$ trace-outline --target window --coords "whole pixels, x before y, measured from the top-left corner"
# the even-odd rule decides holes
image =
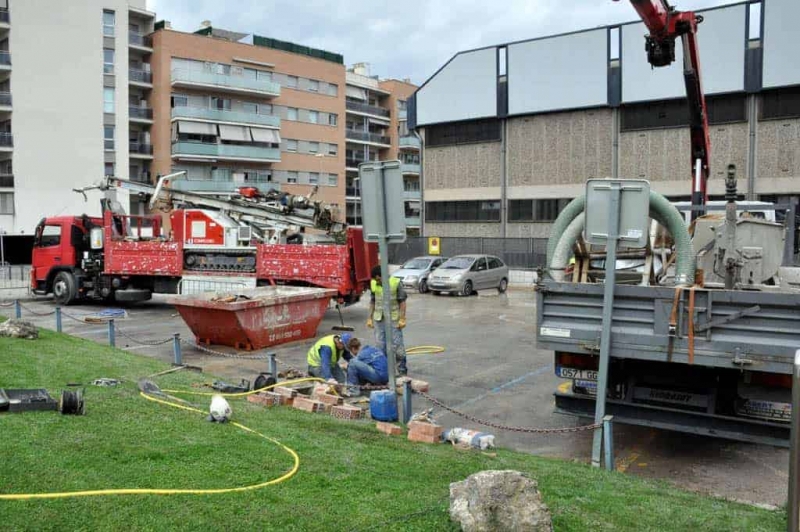
[[[173,95],[172,98],[172,107],[184,107],[188,106],[188,97],[184,95]]]
[[[115,36],[115,12],[112,10],[103,10],[103,34],[106,36]]]
[[[310,110],[308,114],[308,121],[311,123],[317,124],[319,120],[319,115],[318,111]]]
[[[336,144],[328,144],[328,155],[333,156],[337,156],[338,154],[338,145]]]
[[[314,92],[319,92],[319,81],[310,79],[309,82],[308,90]]]
[[[519,222],[526,221],[531,222],[534,220],[533,213],[533,200],[509,200],[508,205],[508,222]]]
[[[14,193],[0,193],[0,214],[14,214]]]
[[[686,99],[628,105],[622,108],[622,114],[621,131],[629,131],[675,127],[687,127],[690,123],[689,109]],[[708,110],[708,122],[713,125],[746,121],[746,103],[744,95],[725,95],[708,97],[706,99]]]
[[[800,117],[800,88],[795,87],[762,92],[761,96],[760,117],[762,120],[775,119],[782,119]]]
[[[445,201],[443,202],[426,202],[426,221],[438,222],[496,222],[500,221],[500,201]]]
[[[442,146],[475,142],[500,141],[500,122],[496,119],[474,121],[446,124],[430,126],[426,140],[428,146]]]
[[[328,125],[332,126],[336,126],[337,125],[337,121],[338,115],[332,113],[328,115]]]
[[[288,172],[287,173],[287,183],[297,183],[298,181],[298,172],[296,171],[290,171]]]
[[[331,186],[338,186],[338,174],[328,174],[328,185]]]
[[[287,110],[287,120],[293,121],[297,121],[298,119],[298,108],[288,107]]]
[[[397,109],[402,111],[407,109],[407,101],[405,100],[399,100],[398,98],[397,103]]]
[[[298,141],[293,139],[287,139],[286,142],[286,151],[291,152],[297,152],[298,150]]]
[[[103,68],[104,74],[114,74],[115,49],[111,49],[103,48],[104,64]]]
[[[115,95],[114,97],[115,89],[112,87],[104,87],[104,113],[115,113]]]
[[[115,150],[114,133],[114,126],[104,126],[104,150]]]
[[[309,184],[314,185],[315,185],[319,183],[319,173],[315,172],[310,172],[309,175]]]
[[[327,94],[331,96],[337,96],[338,94],[338,85],[329,83],[327,87]]]
[[[61,232],[61,227],[59,226],[47,225],[43,227],[41,235],[39,244],[41,247],[45,247],[56,246],[60,244]]]
[[[105,162],[104,168],[105,176],[114,176],[115,174],[115,168],[114,163],[109,162]],[[138,175],[138,169],[135,169],[137,170],[131,173],[132,176],[137,175]],[[132,171],[135,168],[131,168]]]
[[[488,259],[489,263],[489,269],[493,269],[500,268],[504,265],[503,264],[499,259],[493,257],[489,257]]]
[[[539,222],[548,222],[555,221],[559,213],[559,199],[540,199],[538,200],[534,200],[535,209],[534,216],[534,221]]]
[[[258,72],[257,70],[257,79],[262,80],[272,80],[272,73],[268,71],[263,71],[259,70]]]
[[[290,88],[297,88],[298,86],[298,78],[299,77],[290,75],[286,77],[286,86]]]
[[[308,145],[308,152],[314,154],[318,153],[319,151],[319,143],[317,142],[309,142]]]
[[[258,105],[254,103],[248,102],[242,102],[241,104],[243,112],[252,114],[256,114],[258,110]]]
[[[214,109],[227,110],[231,110],[231,100],[226,98],[211,97],[211,108]]]
[[[257,113],[260,114],[265,115],[269,115],[273,114],[273,108],[272,104],[258,104]]]

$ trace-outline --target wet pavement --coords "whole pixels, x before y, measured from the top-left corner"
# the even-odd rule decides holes
[[[564,382],[553,375],[553,352],[536,349],[534,292],[529,289],[513,289],[503,296],[491,291],[470,298],[411,294],[408,305],[408,325],[405,332],[406,346],[444,345],[445,353],[409,356],[410,375],[431,382],[430,394],[463,412],[504,425],[543,427],[575,427],[582,421],[554,413],[553,391]],[[782,449],[639,427],[615,425],[615,450],[618,469],[636,476],[669,481],[684,488],[732,499],[767,505],[782,505],[786,501],[788,452]],[[176,333],[189,340],[194,337],[172,307],[157,299],[128,309],[128,317],[117,322],[119,330],[141,342],[164,340]],[[535,435],[493,430],[498,445],[536,454],[586,462],[590,461],[592,436],[590,432],[553,435]],[[236,383],[241,378],[253,380],[259,371],[267,371],[267,360],[229,359],[207,356],[192,346],[183,345],[183,361]],[[276,352],[281,370],[289,366],[305,369],[305,353],[313,341],[308,340],[253,353]],[[173,356],[171,343],[155,346],[141,345],[117,333],[117,347],[170,362]],[[372,331],[365,327],[368,309],[365,301],[342,311],[346,323],[355,327],[355,335],[372,344]],[[77,322],[64,316],[64,332],[100,342],[107,342],[107,326]],[[436,419],[446,427],[481,428],[450,413],[440,413]],[[339,321],[335,308],[328,310],[317,334],[328,334]],[[46,300],[23,302],[26,308],[39,313],[51,312],[55,304]],[[64,310],[69,315],[78,316],[103,310],[99,306],[77,305]],[[24,315],[42,327],[55,328],[54,316],[36,316],[25,309]],[[423,409],[425,402],[417,397],[414,404],[415,410]],[[0,315],[11,316],[13,309],[0,307]],[[216,350],[231,353],[233,349],[214,346]]]

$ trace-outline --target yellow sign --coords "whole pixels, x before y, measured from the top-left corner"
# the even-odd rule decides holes
[[[440,237],[428,237],[428,255],[440,255]]]

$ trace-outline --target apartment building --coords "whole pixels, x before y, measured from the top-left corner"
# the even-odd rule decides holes
[[[187,171],[187,180],[172,182],[174,187],[201,192],[231,192],[242,186],[281,190],[296,194],[308,194],[317,186],[316,198],[339,207],[340,218],[344,219],[345,195],[345,97],[345,68],[340,55],[282,41],[215,28],[208,22],[197,33],[185,33],[172,30],[167,23],[160,23],[152,37],[154,48],[152,67],[154,88],[151,98],[155,119],[152,129],[154,156],[150,178],[177,171]]]
[[[146,140],[152,116],[145,104],[151,89],[149,64],[152,48],[146,36],[153,31],[154,14],[145,10],[145,0],[83,0],[56,7],[51,0],[0,0],[0,230],[10,236],[5,239],[6,250],[29,249],[34,228],[43,216],[100,213],[99,195],[90,194],[88,203],[71,189],[93,184],[106,173],[129,178],[129,170],[144,171],[152,158]],[[127,208],[130,200],[122,193],[117,199]]]
[[[368,161],[400,159],[405,188],[406,223],[410,234],[418,234],[420,226],[421,193],[420,178],[420,146],[418,138],[408,131],[406,103],[417,87],[407,80],[401,81],[392,79],[382,80],[369,75],[369,66],[365,63],[357,63],[346,72],[346,122],[347,222],[352,225],[362,225],[360,187],[358,180],[358,164]]]
[[[640,22],[633,22],[459,52],[420,87],[411,100],[410,121],[423,139],[425,236],[548,237],[552,222],[569,200],[584,192],[586,179],[608,177],[647,178],[654,190],[677,200],[689,199],[692,178],[688,118],[682,72],[682,47],[678,45],[673,66],[651,70],[642,44],[646,29]],[[701,66],[709,110],[711,146],[710,195],[723,195],[726,169],[731,162],[737,166],[739,192],[747,197],[783,203],[800,199],[800,64],[797,60],[796,32],[784,21],[800,19],[800,3],[796,0],[770,0],[738,3],[701,11],[705,21],[699,27]]]

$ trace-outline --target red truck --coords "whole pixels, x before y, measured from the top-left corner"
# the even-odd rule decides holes
[[[205,289],[226,289],[272,285],[316,286],[338,290],[337,303],[354,304],[369,286],[371,268],[378,262],[376,245],[365,242],[360,228],[346,228],[344,243],[308,243],[312,236],[299,233],[282,240],[289,243],[263,243],[276,241],[275,234],[285,234],[285,224],[320,228],[322,220],[331,220],[312,208],[293,210],[272,202],[268,205],[242,196],[223,199],[167,189],[162,182],[158,187],[107,177],[101,189],[121,188],[184,204],[184,208],[170,210],[171,231],[162,230],[162,216],[131,216],[105,209],[103,218],[85,216],[62,216],[43,219],[36,228],[31,271],[31,289],[38,294],[53,294],[59,304],[65,305],[82,300],[132,302],[148,300],[155,293],[174,294]],[[310,206],[300,201],[302,208]]]

